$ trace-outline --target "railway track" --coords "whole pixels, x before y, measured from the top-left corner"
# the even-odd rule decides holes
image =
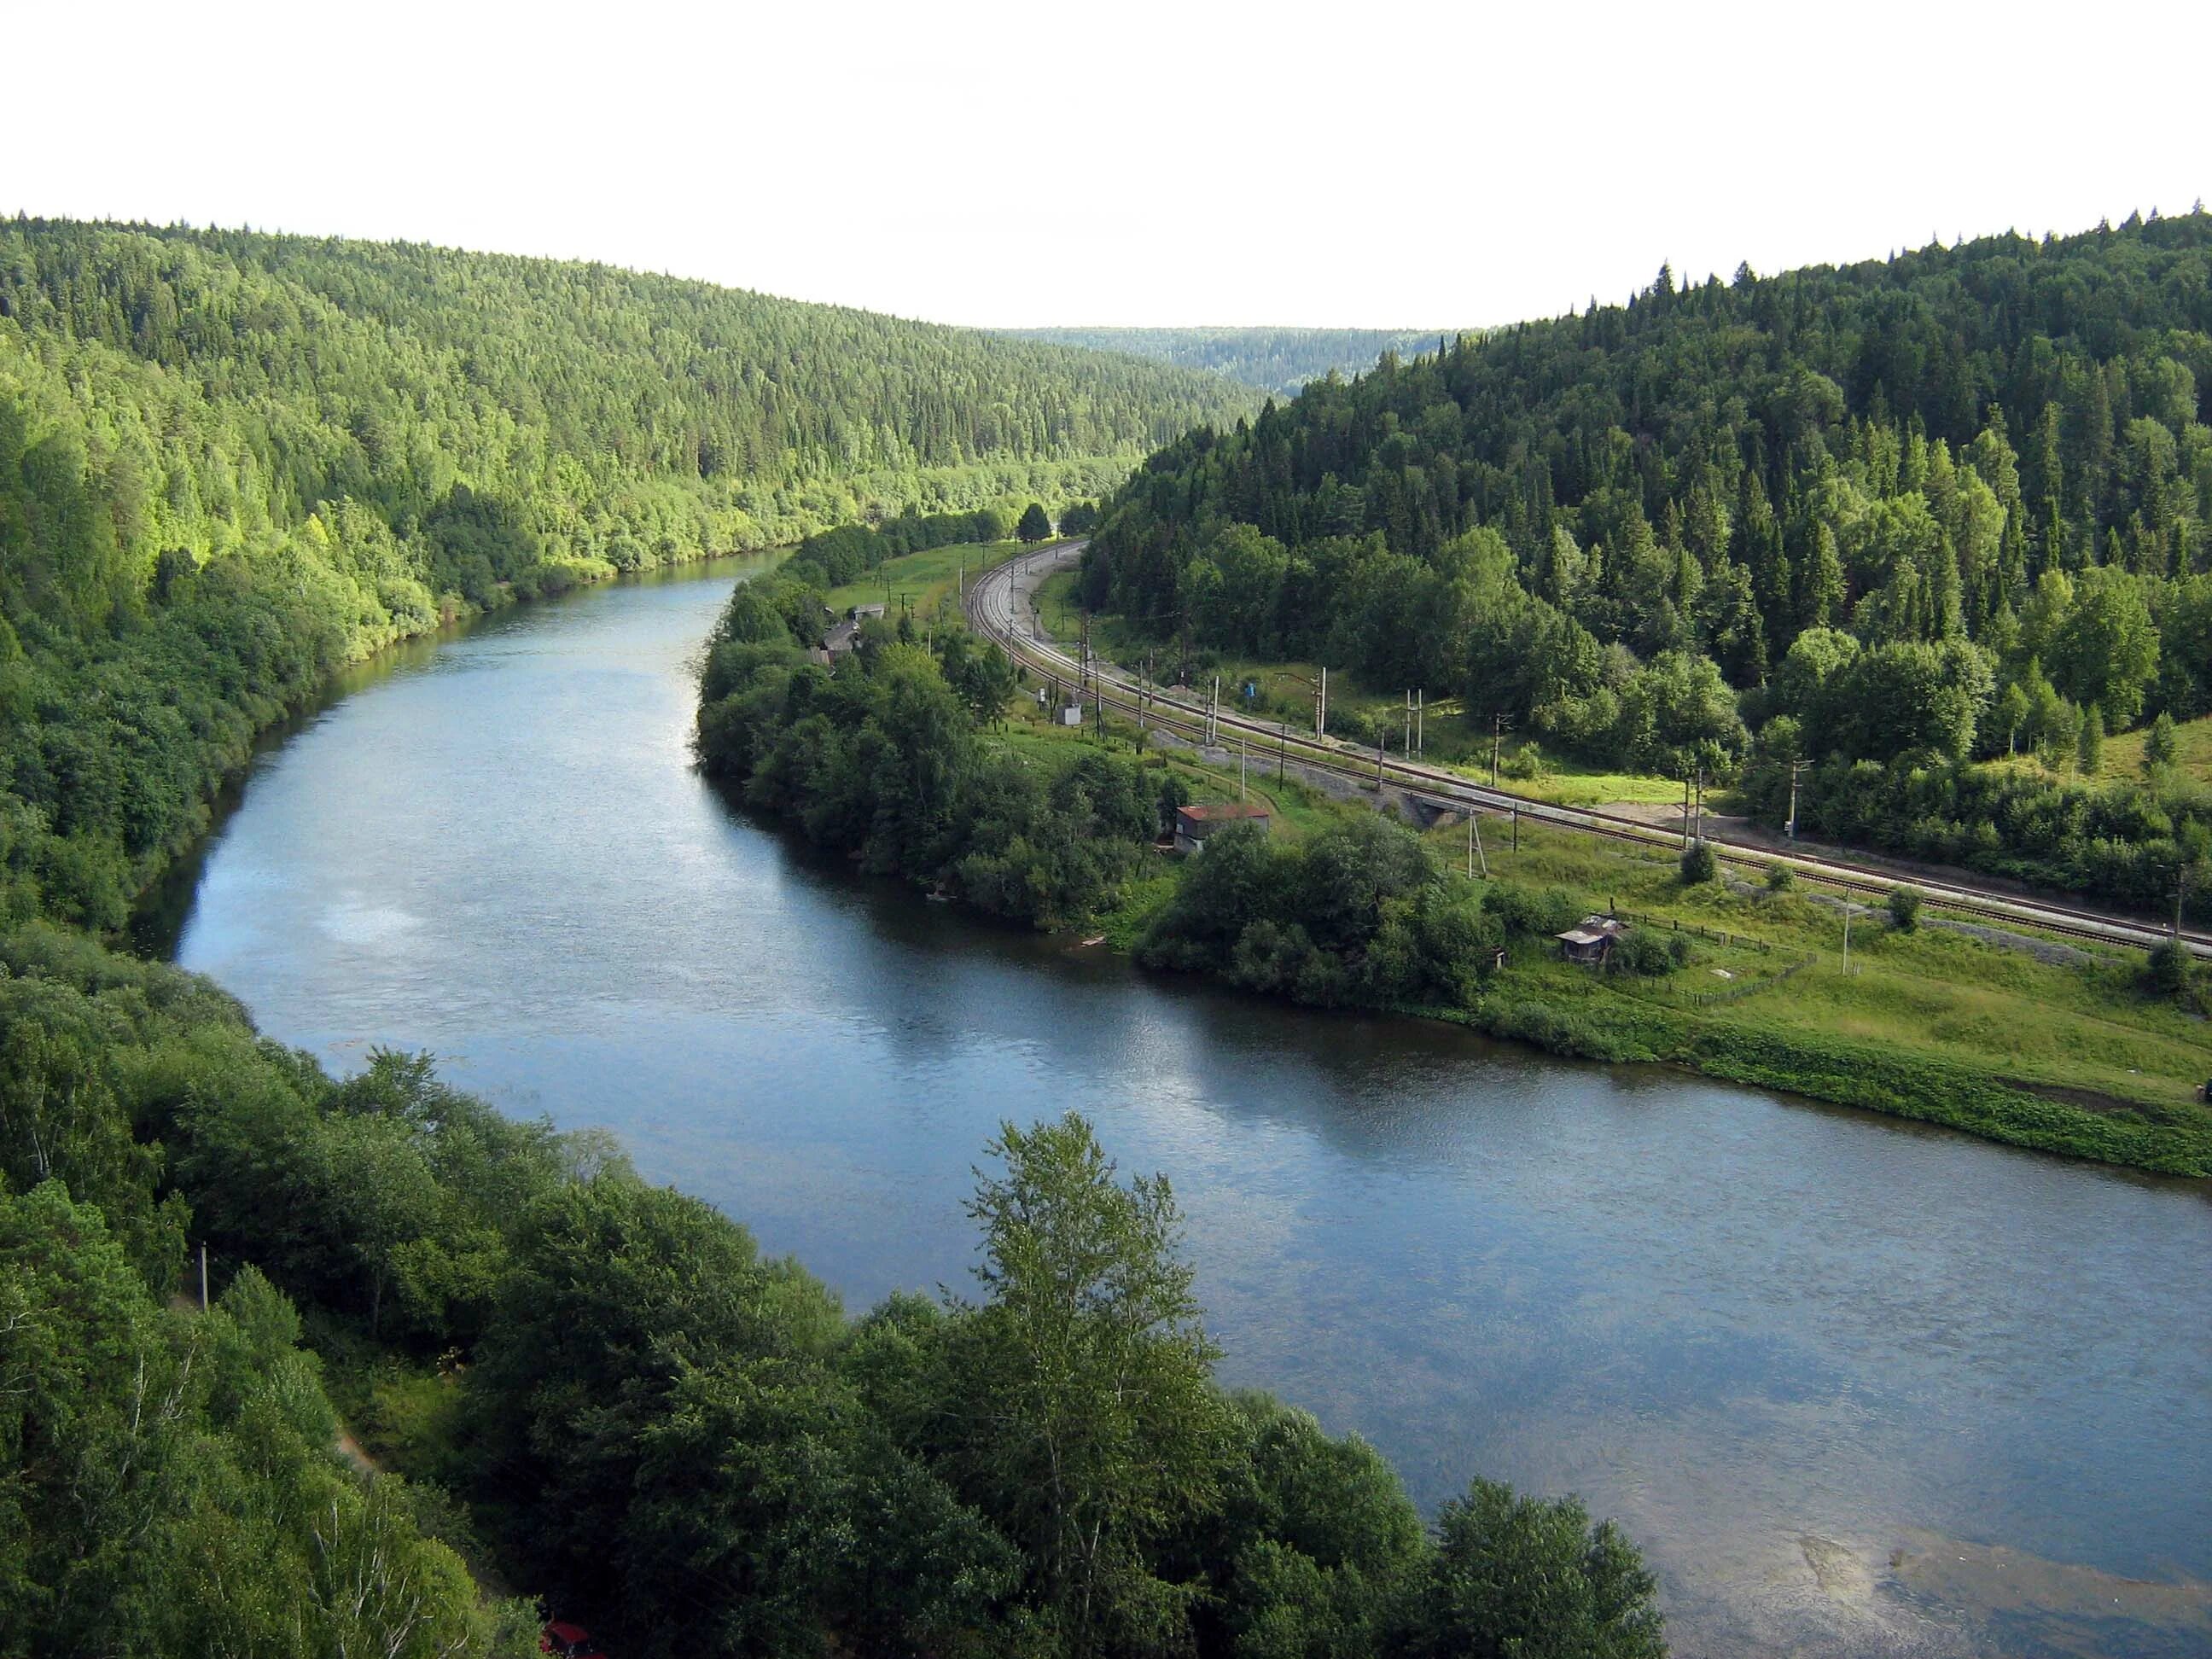
[[[994,641],[1017,662],[1081,694],[1086,702],[1206,747],[1224,748],[1223,737],[1243,739],[1248,751],[1372,786],[1381,783],[1422,799],[1437,809],[1509,816],[1669,852],[1681,845],[1681,836],[1620,814],[1561,805],[1482,784],[1442,769],[1291,731],[1287,727],[1190,701],[1094,659],[1087,665],[1024,628],[1024,599],[1039,579],[1079,556],[1084,543],[1021,556],[983,574],[962,597],[970,627]],[[1909,881],[1929,902],[1952,913],[2100,943],[2147,948],[2171,937],[2172,930],[2150,921],[1917,876]],[[1848,860],[1792,854],[1710,834],[1705,839],[1719,857],[1762,868],[1781,866],[1811,881],[1850,893],[1886,896],[1905,878]],[[2182,941],[2197,957],[2212,959],[2212,934],[2184,929]]]

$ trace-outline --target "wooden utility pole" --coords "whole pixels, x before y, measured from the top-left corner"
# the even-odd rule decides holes
[[[1474,878],[1477,859],[1480,860],[1482,878],[1488,880],[1486,852],[1483,848],[1479,833],[1478,813],[1471,803],[1468,807],[1468,878],[1471,879]]]
[[[1518,830],[1519,814],[1517,805],[1511,809],[1511,850],[1517,854],[1518,849]]]
[[[1316,732],[1317,739],[1325,736],[1328,694],[1328,670],[1324,664],[1321,668],[1317,689]]]
[[[1278,781],[1279,784],[1285,781],[1286,768],[1287,735],[1287,720],[1279,723],[1279,736]]]
[[[1387,732],[1378,734],[1376,748],[1376,784],[1379,795],[1383,787],[1383,770],[1385,750],[1387,746]]]

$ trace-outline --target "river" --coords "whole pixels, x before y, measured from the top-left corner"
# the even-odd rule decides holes
[[[647,1175],[708,1198],[864,1306],[893,1289],[966,1285],[973,1239],[959,1205],[996,1125],[1078,1109],[1126,1168],[1172,1177],[1227,1382],[1263,1384],[1389,1454],[1425,1507],[1482,1471],[1545,1492],[1577,1492],[1635,1534],[1662,1577],[1675,1650],[1684,1655],[2200,1655],[2212,1650],[2212,1206],[2203,1187],[2153,1181],[1665,1072],[1565,1063],[1425,1023],[1322,1016],[1146,975],[1068,940],[1012,934],[817,858],[729,806],[690,769],[690,661],[731,583],[759,568],[735,562],[518,609],[358,671],[330,704],[268,746],[153,931],[161,946],[240,996],[264,1031],[351,1071],[374,1044],[434,1050],[449,1077],[512,1111],[613,1129]]]

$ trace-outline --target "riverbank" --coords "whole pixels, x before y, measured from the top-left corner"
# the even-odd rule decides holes
[[[1581,838],[1524,825],[1516,851],[1494,824],[1484,855],[1497,878],[1542,883],[1575,894],[1578,908],[1633,917],[1631,925],[1692,938],[1691,963],[1656,982],[1563,963],[1548,937],[1510,939],[1504,965],[1464,1007],[1393,1005],[1391,1012],[1444,1019],[1565,1056],[1614,1062],[1659,1061],[1709,1076],[1943,1126],[2008,1144],[2166,1175],[2212,1177],[2212,1114],[2191,1097],[2192,1076],[2212,1068],[2212,1046],[2203,1022],[2141,993],[2137,971],[2119,952],[2088,953],[2069,965],[2036,959],[2027,934],[1994,942],[1927,925],[1906,935],[1863,908],[1854,917],[1850,966],[1842,964],[1839,911],[1821,896],[1770,893],[1732,876],[1686,888],[1672,862],[1622,854]],[[1170,895],[1157,886],[1115,928],[1124,942],[1140,933]],[[1449,857],[1462,829],[1432,833],[1432,850]]]
[[[1473,871],[1478,889],[1497,879],[1565,891],[1584,913],[1610,913],[1692,941],[1691,963],[1658,981],[1603,973],[1563,961],[1549,937],[1510,939],[1504,963],[1468,1006],[1397,1006],[1391,1011],[1443,1019],[1566,1056],[1615,1062],[1659,1061],[1707,1075],[1948,1127],[2003,1143],[2166,1175],[2212,1177],[2212,1115],[2194,1092],[2212,1069],[2212,1025],[2145,989],[2135,953],[2018,931],[1955,927],[1931,916],[1910,933],[1894,928],[1886,913],[1797,884],[1778,892],[1721,861],[1715,881],[1686,885],[1673,858],[1541,825],[1487,821],[1479,854],[1455,815],[1424,836],[1437,860]],[[1269,777],[1263,788],[1284,833],[1310,834],[1317,816],[1375,810],[1372,796],[1346,800]],[[1108,931],[1126,951],[1172,896],[1171,883],[1139,887]],[[1233,795],[1235,769],[1178,755],[1173,763]],[[1849,963],[1843,954],[1846,908],[1850,928]]]
[[[1869,908],[1801,887],[1776,891],[1722,864],[1713,880],[1686,885],[1672,856],[1526,823],[1515,832],[1494,821],[1480,848],[1455,815],[1421,837],[1458,904],[1489,917],[1529,908],[1498,890],[1525,890],[1556,920],[1606,912],[1685,946],[1689,959],[1669,971],[1619,975],[1562,961],[1549,922],[1467,935],[1452,996],[1406,1000],[1359,974],[1366,947],[1352,946],[1346,974],[1279,981],[1291,998],[1441,1018],[1575,1059],[1671,1064],[1702,1074],[1943,1126],[2014,1146],[2171,1176],[2212,1177],[2212,1114],[2192,1095],[2212,1064],[2205,1022],[2148,992],[2131,955],[2016,932],[1948,927],[1933,917],[1908,932]],[[1165,860],[1147,853],[1096,893],[1097,908],[1020,908],[963,879],[961,854],[904,848],[870,864],[1007,917],[1097,932],[1124,954],[1158,935],[1182,884]],[[957,769],[1050,782],[1133,746],[1134,732],[1109,721],[1106,736],[1056,726],[1027,698],[1016,698],[999,715],[1004,725],[961,748]],[[1373,815],[1375,798],[1336,781],[1328,791],[1268,776],[1264,760],[1242,787],[1270,807],[1276,843],[1288,845]],[[769,775],[746,798],[822,839],[824,820],[814,803],[785,790],[788,768],[768,761],[781,717],[756,709],[753,732],[721,758],[733,775]],[[1144,754],[1142,793],[1158,799],[1231,799],[1240,793],[1237,764],[1164,749],[1155,732]],[[1229,967],[1225,949],[1191,957],[1243,984],[1267,983],[1265,973]],[[810,694],[793,706],[824,707]]]
[[[1269,1385],[1390,1456],[1428,1510],[1477,1468],[1547,1494],[1577,1491],[1650,1543],[1685,1655],[1788,1651],[1842,1659],[1883,1644],[1913,1659],[2060,1653],[1985,1631],[1972,1599],[1921,1597],[1884,1567],[1916,1528],[2139,1578],[2212,1577],[2190,1526],[2211,1441],[2188,1349],[2156,1334],[2196,1325],[2211,1213],[2196,1188],[1655,1066],[1575,1064],[1441,1021],[1311,1012],[1188,977],[1136,974],[1079,934],[996,927],[958,904],[928,903],[726,804],[689,763],[698,648],[731,589],[713,577],[629,585],[514,612],[380,677],[261,760],[213,848],[175,959],[234,990],[266,1036],[350,1076],[372,1043],[439,1054],[442,1075],[520,1119],[617,1135],[649,1182],[678,1183],[828,1278],[851,1309],[966,1279],[973,1239],[960,1220],[976,1150],[1001,1121],[1084,1111],[1128,1170],[1171,1172],[1232,1385]],[[1838,1606],[1794,1540],[1839,1540],[1872,1576],[1872,1607]],[[2115,1632],[2110,1598],[2096,1650],[2149,1656],[2176,1644]]]

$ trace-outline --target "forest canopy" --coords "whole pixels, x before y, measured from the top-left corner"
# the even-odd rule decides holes
[[[2212,217],[2201,211],[2060,239],[2002,236],[1854,265],[1678,286],[1670,270],[1626,303],[1497,331],[1350,380],[1324,379],[1252,422],[1195,430],[1159,453],[1108,502],[1081,580],[1085,604],[1214,648],[1348,667],[1380,688],[1420,688],[1602,764],[1670,775],[1741,769],[1761,811],[1798,760],[1826,763],[1805,811],[1809,827],[2148,902],[2170,894],[2189,825],[2212,823],[2203,790],[2170,773],[2118,788],[2075,778],[2096,733],[2212,713]],[[2039,753],[2048,770],[2017,780],[2018,811],[1984,814],[1972,763]],[[1847,775],[1860,763],[1896,773],[1878,823],[1841,815],[1868,787]]]
[[[0,923],[41,913],[112,929],[153,871],[198,832],[216,783],[242,763],[254,733],[307,696],[336,665],[472,611],[667,561],[783,544],[838,524],[887,521],[894,544],[913,526],[1010,524],[1027,503],[1093,498],[1150,447],[1249,405],[1243,390],[1195,372],[586,264],[375,243],[18,218],[0,222]]]

